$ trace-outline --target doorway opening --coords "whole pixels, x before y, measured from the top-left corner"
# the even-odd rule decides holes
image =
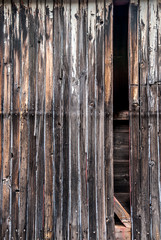
[[[115,206],[115,225],[119,226],[118,225],[126,227],[126,224],[124,224],[124,219],[119,215],[121,211],[125,211],[124,215],[128,218],[129,224],[127,225],[130,229],[130,194],[129,171],[129,100],[128,67],[128,16],[129,4],[127,0],[114,0],[114,13],[113,36],[113,120],[113,138],[114,150],[113,154],[114,158],[114,199],[117,203],[117,207],[120,207],[120,212]]]

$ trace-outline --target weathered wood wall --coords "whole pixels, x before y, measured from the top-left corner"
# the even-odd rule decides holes
[[[0,0],[0,136],[0,239],[114,239],[113,170],[113,44],[113,7],[112,0],[70,0],[36,0]],[[132,239],[160,239],[160,158],[161,136],[160,132],[161,124],[161,97],[161,68],[161,4],[160,0],[131,0],[129,11],[129,53],[130,125],[130,148]]]

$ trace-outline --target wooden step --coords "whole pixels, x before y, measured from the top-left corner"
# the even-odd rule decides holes
[[[125,226],[115,225],[115,239],[118,240],[131,240],[131,229],[129,228],[123,227]]]
[[[127,240],[125,239],[130,240],[131,238],[131,221],[130,216],[123,206],[121,204],[115,196],[114,198],[114,211],[115,213],[123,224],[125,226],[119,225],[115,225],[115,239],[122,240]]]

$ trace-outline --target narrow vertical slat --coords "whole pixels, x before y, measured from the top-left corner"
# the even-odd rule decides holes
[[[29,23],[29,30],[28,28],[29,34],[29,81],[29,147],[29,157],[28,162],[29,160],[28,167],[28,207],[27,232],[27,239],[34,239],[35,235],[35,225],[36,197],[36,138],[34,134],[34,117],[35,110],[36,80],[36,70],[37,48],[37,22],[36,1],[34,0],[30,0],[29,3],[29,14],[28,19]]]
[[[158,120],[157,116],[158,106],[158,66],[157,68],[158,57],[157,50],[158,52],[157,41],[157,25],[158,9],[158,5],[156,1],[149,0],[149,69],[148,94],[149,94],[148,98],[149,120],[149,156],[150,178],[150,213],[151,221],[150,219],[151,231],[151,238],[157,239],[161,239],[160,232],[160,199],[159,195],[160,189],[160,179],[159,173],[160,169],[159,165],[158,148]]]
[[[2,210],[3,208],[2,215],[2,238],[9,239],[11,233],[10,230],[11,219],[10,212],[10,198],[11,178],[10,165],[11,157],[10,153],[11,141],[11,118],[10,114],[11,106],[11,31],[10,33],[11,27],[11,2],[9,1],[6,3],[4,3],[4,71],[4,91],[3,112],[4,119],[3,122],[3,168],[2,166],[3,172],[3,195]]]
[[[45,101],[45,155],[45,187],[44,192],[45,196],[45,212],[44,239],[52,239],[53,235],[53,131],[52,133],[53,125],[53,3],[49,0],[50,1],[46,1],[46,79],[45,96],[46,94]]]
[[[158,164],[160,168],[159,174],[160,176],[160,185],[161,183],[161,158],[160,160],[161,152],[161,0],[159,0],[158,3],[158,64],[157,62],[158,66],[158,113],[159,121],[158,132],[159,148],[159,153],[158,155],[159,159]],[[159,192],[160,202],[160,207],[161,205],[161,191]],[[161,207],[160,209],[160,215],[161,213]]]
[[[86,122],[88,121],[86,112],[87,114],[88,107],[86,101],[88,96],[87,95],[87,33],[86,35],[87,29],[87,5],[86,1],[81,1],[80,6],[79,37],[79,68],[80,90],[80,160],[81,182],[81,234],[82,239],[88,239],[89,228],[88,223],[88,199],[87,186],[88,182],[87,175],[87,142],[88,140],[86,135],[87,129]]]
[[[2,2],[2,0],[0,2],[0,89],[1,87],[0,94],[0,236],[2,236],[2,213],[3,209],[2,209],[3,189],[3,181],[2,183],[3,171],[2,173],[3,169],[2,154],[3,134],[3,114],[2,116],[3,110],[2,111],[3,104],[3,87],[4,83],[3,72],[3,65],[4,47],[4,10]]]
[[[63,83],[64,79],[63,78],[62,63],[61,58],[62,50],[61,46],[62,42],[62,24],[61,20],[62,12],[62,5],[61,1],[56,0],[55,2],[54,0],[54,63],[53,61],[54,67],[54,164],[55,180],[54,184],[55,186],[54,193],[55,197],[54,216],[54,228],[55,238],[61,239],[62,237],[62,210],[63,212],[62,205],[62,180],[63,182],[62,175],[63,170],[62,167],[62,144],[61,146],[62,140],[62,130],[63,126],[62,119],[62,105],[61,96]]]
[[[150,236],[150,227],[149,223],[150,219],[149,202],[150,202],[149,195],[149,172],[148,149],[148,106],[147,91],[148,69],[148,2],[146,1],[140,1],[140,23],[139,21],[140,27],[140,132],[141,136],[140,140],[141,140],[140,144],[141,144],[140,148],[141,152],[140,157],[141,165],[140,178],[141,184],[140,182],[141,190],[141,203],[140,207],[141,207],[140,213],[141,219],[141,227],[140,238],[143,239]]]
[[[28,1],[27,0],[22,3],[20,9],[21,42],[21,97],[21,102],[20,123],[20,140],[21,144],[20,149],[20,167],[19,172],[20,170],[19,183],[19,230],[18,228],[19,233],[19,237],[25,238],[26,237],[27,215],[27,174],[28,168],[27,170],[28,164],[28,129],[29,131],[28,124],[28,109],[29,87],[29,47],[28,26]]]
[[[12,166],[12,208],[11,217],[12,221],[11,224],[12,232],[11,234],[13,238],[18,238],[18,216],[19,186],[19,173],[20,151],[20,99],[20,73],[21,51],[21,46],[20,42],[21,38],[20,33],[20,13],[19,15],[20,7],[20,3],[17,1],[13,1],[12,4],[12,17],[13,25],[12,23],[13,29],[13,88],[12,92],[13,96],[12,95],[13,111],[12,121],[13,131],[13,150],[12,155],[13,153]]]
[[[107,233],[106,237],[107,239],[109,238],[114,239],[114,202],[113,198],[114,196],[113,173],[113,10],[112,1],[110,0],[106,0],[105,3],[105,27],[104,25],[105,31],[105,69],[104,90],[105,94],[104,99],[104,144],[105,151],[104,153],[105,163],[105,194],[106,214],[106,229]]]
[[[80,205],[79,198],[79,186],[78,177],[79,179],[78,172],[78,162],[80,158],[79,153],[79,89],[78,66],[78,37],[79,7],[79,2],[80,1],[76,0],[72,2],[71,3],[71,56],[71,60],[70,64],[71,64],[70,93],[70,125],[71,137],[70,141],[71,159],[71,214],[71,238],[76,239],[78,238],[79,230],[79,203]]]
[[[89,196],[88,200],[89,208],[89,238],[92,239],[96,239],[97,237],[97,218],[96,213],[97,215],[96,202],[96,182],[97,180],[96,175],[96,171],[95,173],[96,168],[95,161],[96,163],[95,146],[96,129],[95,126],[95,86],[95,77],[96,63],[95,65],[96,51],[95,47],[96,41],[96,27],[95,29],[96,23],[96,3],[91,0],[89,1],[88,2],[88,184]]]
[[[69,54],[70,34],[70,0],[64,0],[63,3],[64,10],[63,23],[64,28],[63,33],[63,73],[64,89],[64,93],[63,106],[64,104],[63,113],[63,157],[64,161],[63,166],[63,217],[62,222],[63,220],[62,231],[62,238],[64,239],[68,239],[69,234],[68,229],[68,221],[69,201],[69,69],[70,63]]]
[[[141,227],[141,216],[140,218],[141,210],[141,198],[140,177],[141,171],[140,150],[139,142],[140,138],[139,133],[140,128],[139,123],[139,71],[138,66],[139,68],[138,60],[139,62],[138,55],[138,36],[139,38],[138,31],[138,0],[134,0],[130,2],[129,17],[129,73],[129,81],[130,87],[129,94],[130,128],[130,182],[131,204],[131,208],[132,230],[132,238],[140,239]]]
[[[37,44],[38,42],[37,53],[37,71],[36,90],[37,88],[36,97],[36,115],[37,113],[36,122],[36,166],[37,170],[36,177],[36,227],[35,225],[36,233],[36,237],[41,239],[44,235],[44,216],[45,212],[44,205],[44,176],[45,172],[44,168],[45,166],[44,159],[45,155],[44,148],[44,140],[45,135],[44,128],[44,107],[45,101],[45,65],[46,61],[45,57],[45,2],[41,0],[38,0],[38,19],[37,23],[38,31]]]
[[[97,6],[96,37],[96,87],[97,85],[95,97],[97,102],[96,115],[96,141],[97,169],[97,180],[98,182],[97,187],[97,191],[98,219],[98,238],[101,239],[105,239],[106,237],[106,221],[105,200],[106,196],[105,195],[105,173],[104,168],[105,164],[104,151],[104,133],[104,119],[104,1],[102,0],[98,0],[97,2]]]

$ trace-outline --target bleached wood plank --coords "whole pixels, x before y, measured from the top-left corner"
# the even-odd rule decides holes
[[[53,173],[54,175],[53,168],[53,130],[52,132],[53,126],[53,72],[53,3],[49,0],[47,1],[46,2],[46,37],[47,35],[46,44],[46,70],[45,93],[45,119],[44,123],[45,131],[45,143],[44,141],[45,147],[45,187],[44,191],[45,197],[44,195],[45,201],[44,205],[45,211],[45,217],[44,222],[45,220],[44,229],[44,239],[52,239],[54,235],[53,229]]]
[[[71,173],[70,180],[71,190],[70,188],[71,194],[71,238],[76,239],[79,235],[79,229],[80,203],[79,196],[80,192],[79,177],[79,165],[78,165],[80,160],[79,149],[80,148],[79,141],[79,123],[80,125],[79,118],[79,85],[80,85],[78,73],[78,34],[79,12],[79,1],[77,0],[72,2],[71,3],[71,9],[70,13],[71,17],[71,57],[70,61],[71,66],[70,67],[71,71],[70,86],[70,103],[69,107],[70,115],[69,115],[70,139],[69,145],[71,153],[70,165]]]
[[[87,88],[87,80],[86,82],[87,76],[87,39],[88,37],[86,33],[87,33],[87,3],[85,0],[80,2],[80,13],[79,18],[80,16],[79,25],[79,72],[78,72],[80,80],[80,102],[79,100],[80,108],[80,164],[81,186],[81,190],[80,194],[81,202],[81,234],[82,238],[87,239],[88,239],[89,228],[88,213],[88,192],[87,185],[88,187],[87,172],[87,141],[88,143],[87,134],[88,129],[87,125],[88,121],[88,117],[87,110],[88,112],[87,97],[88,97],[87,93],[88,89]]]

